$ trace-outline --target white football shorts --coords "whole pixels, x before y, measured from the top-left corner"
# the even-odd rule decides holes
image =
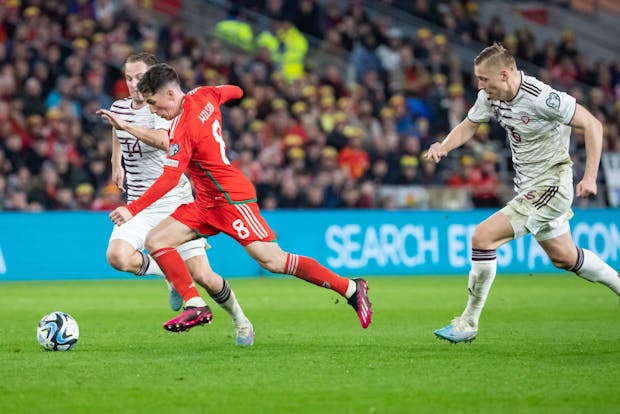
[[[176,209],[177,205],[170,205],[168,206],[152,206],[139,213],[130,220],[121,226],[115,225],[110,236],[110,240],[120,239],[125,241],[132,245],[136,250],[141,251],[144,249],[144,244],[147,233],[172,213]],[[199,238],[187,242],[177,247],[177,250],[184,261],[196,256],[202,255],[206,255],[206,249],[211,248],[204,238]]]
[[[574,216],[571,208],[574,193],[572,180],[555,185],[542,185],[531,187],[519,193],[500,210],[509,220],[513,228],[515,239],[530,233],[539,241],[551,239],[570,231],[569,220]]]

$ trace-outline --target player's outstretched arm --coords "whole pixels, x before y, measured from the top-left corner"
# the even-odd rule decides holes
[[[162,197],[177,185],[183,172],[182,170],[174,169],[165,166],[162,174],[144,194],[137,199],[127,205],[128,212],[133,216],[134,216]]]
[[[162,129],[153,129],[138,125],[125,121],[119,117],[113,112],[102,108],[96,112],[102,116],[105,119],[117,130],[123,130],[134,136],[141,141],[148,145],[167,151],[169,147],[169,140],[167,131]]]
[[[585,197],[592,196],[597,194],[597,185],[596,183],[602,150],[603,128],[601,122],[590,112],[581,105],[576,103],[575,113],[570,123],[572,127],[582,128],[584,130],[586,153],[586,161],[583,179],[576,186],[575,192],[578,197]]]
[[[220,105],[230,100],[239,99],[243,96],[243,90],[239,86],[233,85],[219,85],[215,88],[219,94],[219,99]]]
[[[474,134],[480,124],[470,121],[467,117],[460,123],[455,127],[441,143],[437,142],[431,145],[426,154],[426,159],[431,159],[437,163],[452,150],[459,147],[469,140]]]

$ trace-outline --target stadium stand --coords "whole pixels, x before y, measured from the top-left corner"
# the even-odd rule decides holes
[[[608,54],[589,55],[578,30],[564,31],[543,23],[545,37],[539,40],[532,24],[542,24],[536,14],[521,26],[507,25],[502,15],[481,13],[481,3],[469,1],[362,2],[280,1],[121,1],[13,1],[0,4],[0,172],[0,209],[15,211],[63,210],[67,209],[108,210],[121,202],[119,191],[109,185],[110,129],[94,112],[128,93],[119,66],[130,53],[148,50],[177,68],[187,89],[204,84],[236,83],[244,89],[245,97],[225,111],[224,134],[232,160],[256,184],[262,208],[457,208],[500,205],[511,193],[511,165],[503,131],[494,124],[481,126],[474,140],[437,167],[423,160],[422,152],[463,118],[476,96],[470,62],[482,45],[499,40],[519,58],[519,65],[548,83],[571,93],[605,124],[605,152],[620,152],[620,59],[616,45],[600,45]],[[584,154],[583,136],[574,130],[572,142],[576,177],[582,173]],[[615,201],[602,189],[597,199],[576,201],[581,206],[605,206]],[[594,17],[579,12],[588,1],[563,6],[562,11],[583,20]],[[612,184],[600,173],[600,185]]]

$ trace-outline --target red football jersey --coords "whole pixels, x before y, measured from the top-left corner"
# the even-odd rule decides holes
[[[224,85],[215,87],[199,87],[187,93],[184,98],[181,112],[173,121],[169,129],[170,144],[162,175],[143,196],[128,205],[129,210],[135,215],[171,189],[186,169],[194,184],[197,203],[206,208],[228,203],[256,201],[256,194],[254,186],[242,172],[231,164],[226,155],[226,149],[222,134],[220,104],[232,99],[238,99],[244,94],[240,87],[232,85]]]

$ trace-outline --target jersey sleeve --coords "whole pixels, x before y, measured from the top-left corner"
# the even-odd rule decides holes
[[[173,120],[170,127],[170,144],[167,156],[164,161],[163,173],[147,191],[143,195],[133,202],[127,205],[130,212],[134,215],[140,212],[166,194],[177,185],[190,160],[193,149],[191,141],[191,135],[187,133],[188,129],[186,122],[189,120],[182,114]]]
[[[188,133],[191,129],[189,123],[192,117],[188,116],[186,111],[180,116],[173,120],[169,132],[170,141],[168,153],[164,161],[164,170],[168,169],[172,169],[184,172],[190,161],[193,151],[194,144],[192,140],[192,134]]]
[[[213,92],[215,96],[216,96],[218,100],[218,104],[222,104],[230,100],[240,99],[243,95],[243,90],[239,87],[235,85],[221,85],[213,88]]]
[[[134,216],[146,208],[159,199],[171,190],[178,184],[182,171],[164,168],[164,170],[162,174],[144,194],[137,199],[127,205],[127,208]]]
[[[576,109],[576,99],[572,96],[564,92],[558,91],[550,87],[546,87],[541,93],[536,100],[536,111],[544,117],[545,119],[558,121],[564,124],[569,124],[571,121]]]
[[[477,123],[485,123],[490,121],[491,115],[491,109],[490,102],[486,94],[482,89],[478,93],[477,98],[474,104],[468,112],[467,117],[470,121]]]

